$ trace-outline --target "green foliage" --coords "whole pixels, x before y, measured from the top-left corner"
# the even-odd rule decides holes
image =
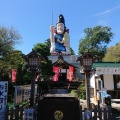
[[[8,28],[4,26],[0,26],[0,56],[4,56],[6,54],[10,51],[13,50],[13,49],[15,45],[16,44],[20,43],[21,36],[20,35],[13,27],[9,28]]]
[[[50,52],[51,41],[50,43],[50,38],[46,40],[45,40],[44,44],[47,45],[47,46],[49,49]]]
[[[14,108],[14,103],[12,102],[8,102],[8,105],[10,109],[13,108]]]
[[[17,68],[20,64],[24,64],[21,62],[23,61],[21,57],[21,52],[16,50],[15,52],[14,47],[15,45],[20,43],[21,36],[20,35],[13,27],[9,28],[8,28],[4,26],[0,26],[0,78],[3,80],[8,80],[10,79],[9,76],[11,74],[11,70],[14,68]]]
[[[79,94],[79,98],[84,99],[85,101],[86,97],[86,93],[85,84],[84,83],[80,85],[78,89],[79,89],[78,94]]]
[[[19,107],[21,107],[27,104],[29,102],[26,100],[21,102],[20,101]],[[13,102],[8,102],[9,109],[10,108],[14,108],[15,107]]]
[[[75,55],[75,53],[72,48],[70,48],[71,54],[71,55]]]
[[[111,47],[107,49],[107,54],[106,52],[105,56],[102,61],[107,62],[120,62],[120,42],[115,45],[117,46],[111,46]]]
[[[86,37],[80,40],[78,53],[80,54],[84,54],[88,49],[90,53],[91,51],[93,54],[98,56],[100,61],[101,59],[102,61],[102,59],[106,53],[107,51],[107,45],[111,40],[113,36],[113,33],[111,32],[111,28],[110,28],[106,26],[105,27],[101,26],[96,26],[92,28],[87,28],[84,30],[85,36]]]
[[[28,72],[27,72],[23,74],[23,78],[21,79],[25,82],[23,82],[24,85],[31,84],[31,77],[32,77],[30,73]]]
[[[8,52],[8,53],[1,57],[0,61],[0,65],[1,73],[0,71],[1,75],[1,78],[7,80],[9,80],[9,75],[11,75],[12,68],[13,69],[18,69],[18,73],[20,73],[20,68],[22,71],[23,67],[24,61],[22,52],[17,50],[12,50]]]
[[[84,99],[85,101],[86,98],[85,85],[81,84],[77,90],[72,90],[71,93],[72,95],[80,99]]]
[[[46,57],[50,55],[50,50],[49,46],[46,45],[48,44],[41,43],[37,43],[34,47],[33,49],[40,55],[44,58],[46,59],[44,60],[48,60],[48,57]]]
[[[43,61],[42,60],[41,65],[40,69],[41,67],[41,71],[42,77],[45,79],[43,80],[47,80],[56,73],[53,72],[52,61],[50,60],[46,60],[48,61]]]
[[[73,96],[78,98],[79,97],[77,92],[75,91],[77,90],[71,90],[71,93]]]
[[[53,69],[52,66],[52,61],[47,59],[49,58],[47,56],[51,55],[50,54],[50,40],[48,39],[44,42],[46,43],[39,43],[34,46],[34,50],[40,55],[44,58],[44,61],[41,61],[41,67],[40,65],[41,74],[40,72],[41,76],[45,79],[43,80],[49,80],[47,79],[54,75]]]

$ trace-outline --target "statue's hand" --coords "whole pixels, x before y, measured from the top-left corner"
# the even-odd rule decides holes
[[[60,43],[63,43],[63,41],[61,41],[58,39],[56,40]]]
[[[67,42],[69,37],[68,38],[68,33],[66,31],[64,35],[62,42],[63,40],[64,43]]]
[[[54,26],[50,26],[50,31],[54,31]]]
[[[69,47],[69,44],[65,42],[64,45],[64,46]]]

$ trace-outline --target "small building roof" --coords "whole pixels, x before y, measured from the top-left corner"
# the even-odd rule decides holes
[[[94,68],[101,67],[101,68],[104,67],[113,68],[120,67],[120,62],[94,62],[92,67]]]
[[[71,66],[75,68],[79,68],[73,65],[68,63],[64,60],[62,55],[59,55],[58,60],[56,61],[51,65],[56,66],[63,68],[64,69],[69,68],[69,66]]]

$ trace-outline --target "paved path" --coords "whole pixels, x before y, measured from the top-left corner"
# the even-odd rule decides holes
[[[115,108],[119,110],[120,112],[120,99],[112,99],[111,101],[112,105],[111,103],[112,108]]]

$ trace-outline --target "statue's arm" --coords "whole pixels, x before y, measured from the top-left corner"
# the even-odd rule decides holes
[[[50,38],[51,46],[54,42],[54,26],[50,26]]]
[[[70,47],[70,37],[68,33],[66,32],[63,39],[64,41],[64,46]]]
[[[69,36],[67,32],[66,33],[65,31],[64,36],[61,42],[58,38],[57,41],[60,43],[67,43],[69,38]]]

